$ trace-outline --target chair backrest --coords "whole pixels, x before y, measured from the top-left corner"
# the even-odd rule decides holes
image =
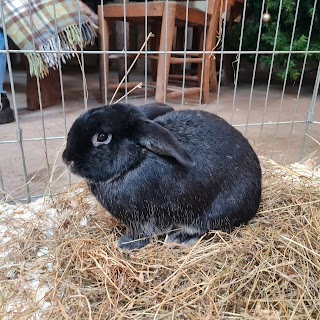
[[[202,11],[205,11],[206,5],[207,2],[208,7],[207,11],[209,15],[211,15],[213,14],[215,9],[217,6],[217,2],[225,2],[225,0],[189,0],[189,7],[198,9]],[[222,8],[221,7],[222,3],[221,3],[219,12]],[[234,0],[228,0],[228,2],[231,1],[236,1]],[[186,1],[185,4],[187,3]]]
[[[207,4],[207,12],[212,18],[210,21],[210,25],[208,25],[208,30],[209,34],[207,34],[211,37],[217,31],[213,31],[220,29],[219,26],[221,22],[221,19],[224,14],[225,10],[224,9],[226,1],[226,0],[189,0],[189,6],[195,8],[205,11]],[[228,1],[228,5],[236,1],[238,0],[227,0]]]
[[[226,13],[226,16],[228,16],[227,13],[231,11],[231,8],[236,6],[238,7],[242,7],[244,3],[244,0],[193,0],[189,0],[189,5],[191,8],[195,8],[200,10],[205,11],[206,6],[206,2],[208,1],[208,14],[214,14],[213,10],[216,10],[217,1],[220,3],[220,14],[222,15]],[[227,9],[226,6],[226,2],[227,4]],[[186,0],[184,3],[186,4]]]
[[[226,0],[189,0],[189,7],[192,8],[198,9],[205,12],[206,10],[206,4],[207,6],[207,14],[211,17],[210,22],[211,23],[206,26],[208,27],[207,32],[207,38],[214,38],[213,45],[214,48],[216,41],[216,33],[219,33],[220,28],[219,26],[221,22],[221,18],[224,14],[224,10]],[[212,49],[211,44],[207,49],[207,43],[205,46],[207,51]],[[232,3],[238,0],[229,0],[228,1],[228,6],[232,1]],[[183,1],[182,3],[187,6],[187,1]],[[180,0],[179,3],[181,3],[182,2]],[[238,1],[242,1],[243,0],[239,0]]]

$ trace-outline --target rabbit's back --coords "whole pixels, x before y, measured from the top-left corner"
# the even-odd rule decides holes
[[[186,111],[171,112],[154,120],[167,129],[175,135],[179,141],[190,154],[196,163],[195,171],[207,172],[211,175],[214,174],[216,179],[221,176],[225,180],[237,180],[237,176],[245,175],[246,176],[261,176],[261,171],[259,161],[253,149],[247,140],[241,133],[221,118],[208,112],[191,110],[184,110]]]

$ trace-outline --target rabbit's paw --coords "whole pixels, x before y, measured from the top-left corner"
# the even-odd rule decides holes
[[[148,244],[150,240],[148,238],[136,239],[131,236],[132,235],[127,234],[118,240],[117,245],[120,248],[127,251],[131,251],[133,250],[142,248]]]
[[[180,232],[171,232],[166,236],[165,241],[165,243],[175,243],[180,244],[186,246],[192,245],[196,243],[199,239],[200,238],[199,234],[192,234]]]

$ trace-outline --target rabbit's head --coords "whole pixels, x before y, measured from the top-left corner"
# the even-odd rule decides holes
[[[151,153],[155,154],[161,157],[167,157],[169,161],[174,161],[183,166],[188,167],[192,167],[194,163],[192,159],[173,134],[159,124],[153,122],[152,120],[158,116],[174,110],[170,107],[162,104],[154,104],[148,105],[138,108],[131,105],[123,104],[115,104],[113,105],[92,109],[82,115],[75,121],[70,130],[68,135],[66,148],[63,153],[63,160],[68,166],[72,172],[84,178],[89,182],[101,182],[116,179],[137,167]]]

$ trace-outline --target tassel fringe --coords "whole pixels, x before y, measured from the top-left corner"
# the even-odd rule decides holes
[[[88,22],[81,25],[81,33],[78,25],[72,25],[59,32],[57,37],[50,39],[46,45],[40,47],[39,50],[44,52],[38,53],[27,53],[26,55],[29,63],[30,75],[40,77],[38,78],[43,78],[49,74],[49,68],[57,69],[59,66],[59,60],[66,64],[66,60],[76,55],[74,51],[82,44],[84,46],[91,44],[93,44],[94,40],[97,35],[96,30],[96,26]],[[68,52],[58,52],[60,51],[70,51]],[[58,51],[56,52],[49,52],[51,51]]]

